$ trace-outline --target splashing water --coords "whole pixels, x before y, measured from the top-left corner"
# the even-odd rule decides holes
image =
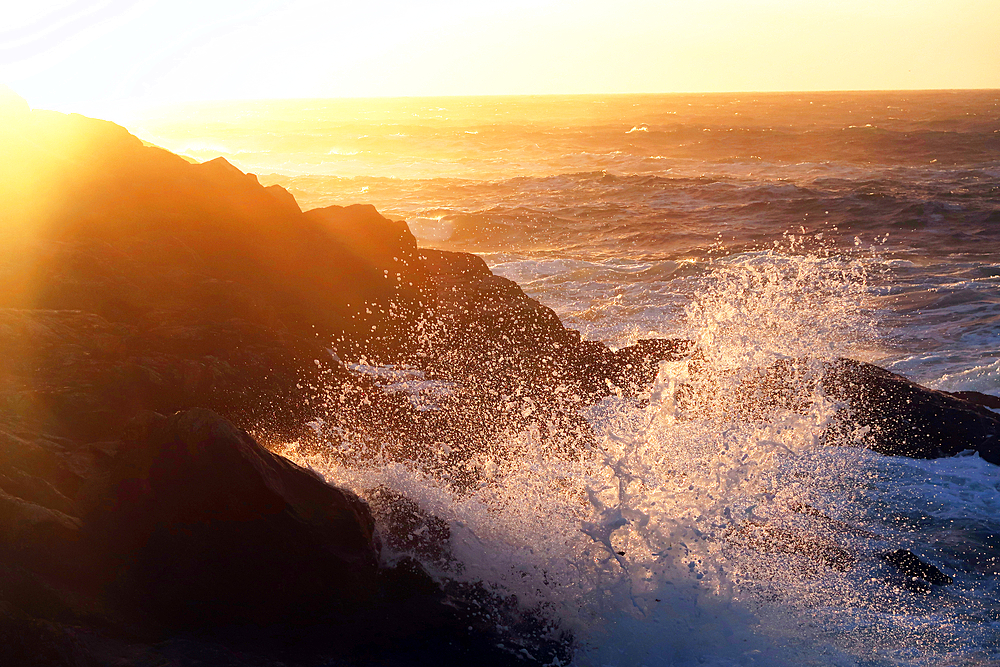
[[[892,542],[883,527],[867,525],[851,506],[849,489],[863,487],[881,459],[857,448],[822,447],[837,406],[816,390],[820,362],[845,353],[871,336],[871,318],[862,305],[867,288],[865,261],[846,257],[759,252],[718,260],[710,273],[701,276],[681,322],[671,323],[673,331],[696,341],[698,351],[688,360],[664,363],[647,396],[610,396],[585,411],[597,439],[570,455],[556,456],[544,448],[537,428],[509,434],[475,455],[476,483],[458,490],[446,478],[406,461],[384,456],[360,460],[299,454],[328,478],[365,494],[376,488],[390,488],[449,524],[448,559],[424,563],[437,577],[482,583],[572,631],[579,665],[754,664],[851,664],[890,652],[888,644],[918,632],[896,605],[907,603],[905,590],[872,597],[883,588],[869,583],[879,546]],[[782,361],[807,359],[792,378],[794,402],[775,402],[759,389],[762,370]],[[869,634],[859,631],[868,617]]]

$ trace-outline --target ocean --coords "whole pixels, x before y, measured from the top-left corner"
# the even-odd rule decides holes
[[[784,359],[848,356],[877,364],[933,388],[1000,395],[1000,92],[994,91],[900,92],[297,100],[189,105],[148,112],[125,123],[141,138],[200,161],[220,157],[294,193],[303,210],[333,204],[372,203],[387,217],[406,220],[422,246],[474,252],[584,335],[617,348],[647,337],[682,337],[696,341],[725,391],[725,378]],[[1000,665],[1000,469],[974,455],[929,461],[881,456],[864,449],[862,432],[842,447],[825,446],[822,435],[837,406],[819,396],[807,409],[758,415],[711,408],[689,415],[675,401],[675,388],[691,380],[685,363],[664,363],[645,401],[614,394],[586,411],[599,444],[579,461],[545,457],[536,432],[511,433],[493,446],[517,456],[483,456],[480,486],[458,491],[426,472],[397,461],[353,466],[320,458],[307,461],[332,481],[360,490],[387,485],[449,523],[452,562],[426,564],[440,577],[478,581],[540,613],[573,636],[575,664],[582,666],[751,665]],[[906,548],[955,579],[948,586],[913,587],[879,557]],[[413,369],[357,365],[356,370],[379,376],[387,391],[411,391],[416,401],[445,390]]]

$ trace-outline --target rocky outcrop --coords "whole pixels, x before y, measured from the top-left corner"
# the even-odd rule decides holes
[[[515,283],[492,274],[482,260],[472,255],[419,249],[405,222],[388,220],[370,206],[333,206],[302,213],[289,193],[265,187],[221,158],[199,165],[143,143],[116,125],[79,116],[21,109],[0,123],[0,141],[6,158],[0,166],[0,231],[7,259],[0,274],[1,343],[16,351],[0,371],[0,385],[15,408],[54,433],[111,439],[138,409],[168,413],[201,405],[218,411],[246,428],[289,436],[315,415],[315,396],[350,379],[339,359],[413,364],[446,381],[459,381],[498,406],[511,403],[502,396],[529,396],[539,405],[589,400],[621,386],[631,393],[655,375],[655,364],[628,352],[612,353],[601,343],[581,342],[578,332],[565,328],[552,310],[527,297]]]
[[[837,410],[836,417],[826,431],[825,439],[828,444],[862,445],[882,454],[926,459],[952,456],[965,452],[976,452],[986,461],[1000,465],[1000,415],[987,407],[996,398],[975,392],[949,393],[924,387],[888,370],[864,362],[843,358],[827,361],[803,359],[784,359],[766,367],[736,371],[720,370],[705,363],[696,351],[691,351],[688,369],[690,380],[679,386],[675,397],[683,414],[749,420],[770,420],[777,410],[806,411],[820,394],[833,401]]]
[[[111,123],[5,105],[0,130],[0,235],[6,255],[0,273],[0,508],[0,639],[0,662],[12,664],[149,664],[200,659],[216,664],[419,664],[475,660],[490,664],[522,663],[514,654],[522,648],[542,660],[567,659],[565,640],[551,641],[545,625],[481,588],[441,587],[414,562],[380,565],[370,514],[359,500],[258,446],[241,427],[278,440],[301,435],[328,393],[365,392],[367,386],[340,359],[415,363],[427,367],[465,343],[446,337],[421,337],[418,326],[442,329],[429,305],[436,262],[420,255],[405,223],[387,220],[370,206],[330,207],[303,214],[289,193],[260,184],[222,159],[196,165],[141,142]],[[567,335],[558,318],[505,281],[515,308],[561,337]],[[413,411],[402,410],[361,414],[380,433],[415,433],[403,427]],[[525,636],[470,620],[472,615],[506,619]],[[533,350],[526,334],[518,351],[540,359],[549,336]],[[536,365],[520,364],[525,384]],[[236,421],[236,426],[204,410],[206,406]],[[467,305],[482,311],[479,292]],[[487,418],[481,432],[499,427]],[[421,457],[420,441],[407,454]]]
[[[0,491],[0,634],[0,663],[21,665],[102,664],[143,665],[170,661],[241,665],[276,664],[300,665],[345,664],[455,664],[474,659],[488,665],[532,664],[517,655],[522,648],[539,657],[537,663],[569,658],[566,638],[552,637],[544,623],[480,587],[450,584],[442,588],[411,558],[387,566],[379,559],[380,544],[368,506],[350,492],[330,486],[317,475],[265,450],[244,431],[205,409],[198,409],[166,416],[146,412],[131,423],[123,440],[103,446],[106,456],[88,466],[86,481],[61,486],[73,515]],[[89,447],[63,442],[66,452],[83,453]],[[498,619],[492,623],[474,622],[473,617]]]
[[[871,430],[867,439],[872,449],[884,454],[924,458],[946,457],[970,450],[976,451],[985,460],[1000,465],[1000,415],[983,406],[952,394],[923,387],[889,371],[867,363],[840,358],[826,366],[821,386],[827,395],[847,404],[843,419]]]

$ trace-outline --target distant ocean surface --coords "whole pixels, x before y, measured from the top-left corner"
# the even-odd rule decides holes
[[[720,368],[752,367],[782,358],[848,356],[871,361],[933,388],[1000,394],[1000,91],[948,91],[279,101],[198,105],[159,110],[128,123],[139,137],[200,161],[223,156],[241,169],[290,189],[304,209],[333,204],[372,203],[387,217],[405,219],[423,246],[475,252],[589,339],[619,347],[649,336],[693,338]],[[408,469],[326,471],[341,483],[390,483],[453,524],[454,541],[480,546],[465,552],[464,573],[532,601],[575,632],[578,665],[1000,665],[1000,469],[973,456],[927,461],[878,456],[859,448],[829,448],[816,444],[832,405],[767,421],[678,420],[668,397],[686,371],[666,364],[647,405],[612,397],[586,415],[603,440],[604,462],[565,468],[541,461],[497,471],[497,483],[470,499]],[[795,532],[834,542],[857,556],[857,566],[843,572],[733,536],[761,530]],[[878,553],[906,547],[955,578],[955,583],[927,594],[911,591],[887,574]],[[589,505],[558,496],[556,478],[586,488]],[[626,543],[625,557],[601,550]],[[815,515],[791,510],[807,503]]]

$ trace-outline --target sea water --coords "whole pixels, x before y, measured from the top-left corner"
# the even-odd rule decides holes
[[[475,252],[589,339],[618,348],[645,337],[681,337],[696,340],[705,358],[696,377],[686,363],[663,363],[654,386],[639,399],[614,394],[586,410],[597,444],[575,459],[547,456],[537,432],[512,433],[479,455],[480,485],[460,493],[428,472],[398,461],[352,466],[319,457],[309,461],[331,480],[362,490],[385,484],[450,524],[453,562],[426,564],[438,576],[482,582],[572,632],[576,665],[1000,665],[1000,469],[974,455],[930,461],[881,456],[864,449],[864,430],[839,434],[836,447],[823,439],[837,406],[815,392],[797,410],[756,410],[729,399],[757,369],[783,359],[810,357],[803,388],[821,360],[845,355],[878,364],[933,388],[1000,394],[1000,96],[996,91],[846,93],[275,101],[165,109],[134,120],[129,127],[146,139],[201,161],[222,155],[242,169],[291,190],[303,207],[372,202],[386,216],[407,220],[422,246]],[[915,589],[879,557],[904,547],[955,578],[949,586]],[[417,402],[447,390],[413,370],[355,366],[391,391],[409,391]],[[677,388],[703,383],[706,398],[693,410],[677,400]]]

